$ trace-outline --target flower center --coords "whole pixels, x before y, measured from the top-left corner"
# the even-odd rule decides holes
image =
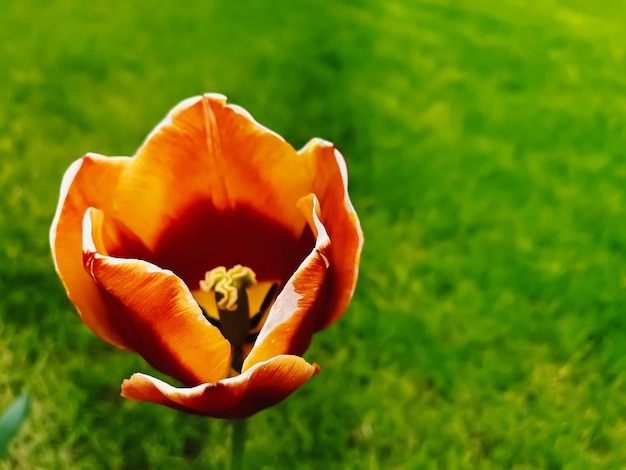
[[[235,312],[239,310],[238,301],[241,296],[241,304],[247,306],[247,298],[246,289],[257,283],[255,274],[250,268],[239,265],[235,265],[234,267],[228,270],[222,266],[213,269],[213,270],[206,272],[204,280],[200,281],[200,287],[203,291],[208,292],[214,291],[216,296],[216,301],[219,311],[225,310]]]
[[[231,270],[221,266],[206,272],[205,279],[200,281],[200,292],[194,295],[199,303],[205,298],[208,304],[208,300],[205,295],[213,293],[215,307],[205,304],[206,309],[201,305],[204,314],[208,321],[218,328],[231,345],[231,366],[237,373],[241,372],[242,365],[248,350],[244,351],[247,345],[255,342],[258,332],[252,334],[251,331],[257,328],[263,319],[273,300],[278,286],[276,283],[271,284],[260,305],[258,313],[252,316],[250,314],[250,302],[248,293],[252,295],[253,301],[257,305],[256,301],[259,291],[267,289],[267,282],[257,283],[255,274],[250,268],[236,264]],[[219,319],[206,312],[214,312],[216,308]]]

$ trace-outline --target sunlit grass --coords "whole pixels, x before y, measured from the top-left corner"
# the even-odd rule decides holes
[[[352,307],[340,322],[317,336],[305,358],[321,365],[323,372],[283,403],[250,419],[247,449],[250,468],[618,468],[626,466],[626,383],[626,224],[624,143],[626,139],[626,8],[610,1],[476,1],[302,2],[209,4],[205,1],[152,3],[144,1],[92,4],[70,0],[53,2],[8,0],[0,10],[0,108],[0,410],[26,389],[33,397],[32,414],[0,468],[40,469],[224,468],[228,459],[229,425],[118,397],[120,382],[133,372],[150,370],[140,358],[116,350],[100,341],[80,322],[53,271],[46,238],[65,167],[89,150],[109,155],[132,154],[152,127],[181,99],[206,91],[222,92],[298,147],[315,135],[333,141],[348,158],[352,199],[361,217],[366,239],[359,286]]]

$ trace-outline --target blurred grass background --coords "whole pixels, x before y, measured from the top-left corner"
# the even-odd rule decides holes
[[[33,469],[225,468],[228,460],[228,423],[186,415],[154,405],[127,401],[118,396],[120,382],[135,371],[150,371],[140,358],[120,352],[100,341],[80,322],[53,271],[47,239],[63,171],[87,150],[109,155],[131,155],[164,113],[183,98],[207,91],[222,92],[298,148],[314,135],[333,141],[348,158],[352,199],[360,215],[366,237],[360,280],[353,304],[341,322],[317,336],[305,358],[321,364],[323,371],[285,402],[250,419],[247,458],[250,469],[383,469],[462,468],[573,469],[626,467],[626,244],[625,203],[626,161],[626,4],[609,0],[504,0],[274,1],[151,1],[3,0],[0,13],[0,410],[25,389],[33,393],[33,412],[0,468]]]

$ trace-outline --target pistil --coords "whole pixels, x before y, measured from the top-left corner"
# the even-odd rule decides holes
[[[240,265],[236,265],[228,270],[222,266],[213,269],[205,274],[205,279],[200,282],[200,287],[203,291],[208,292],[214,291],[216,294],[216,298],[218,309],[230,311],[236,311],[241,289],[245,290],[256,283],[256,278],[255,274],[250,268]]]
[[[246,289],[257,283],[255,273],[249,268],[240,265],[236,265],[228,270],[222,266],[207,272],[204,280],[200,281],[200,289],[206,292],[214,292],[222,334],[231,344],[231,366],[240,373],[243,363],[243,348],[248,339],[250,328],[250,316],[248,296]]]

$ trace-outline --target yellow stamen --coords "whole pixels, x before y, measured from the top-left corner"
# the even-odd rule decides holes
[[[256,278],[255,274],[250,268],[240,265],[236,265],[228,270],[222,266],[218,267],[206,272],[205,279],[200,281],[200,287],[202,291],[209,292],[213,291],[221,295],[215,296],[218,298],[217,305],[220,310],[234,311],[238,309],[239,290],[248,288],[256,283]]]

